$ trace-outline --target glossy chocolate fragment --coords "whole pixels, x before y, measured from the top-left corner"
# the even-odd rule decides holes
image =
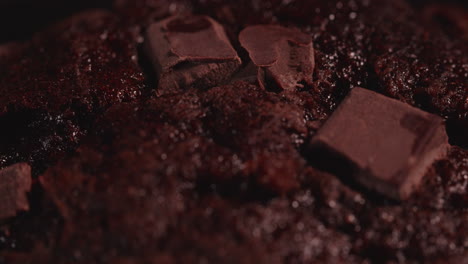
[[[351,167],[356,170],[354,180],[368,188],[394,199],[406,200],[419,184],[428,167],[436,160],[444,156],[449,146],[443,119],[435,115],[423,111],[401,102],[362,88],[354,88],[313,139],[311,143],[312,152],[320,150],[326,159],[335,161],[333,166]]]
[[[314,68],[314,54],[312,38],[297,29],[292,29],[279,26],[269,25],[257,25],[248,27],[241,32],[239,36],[240,43],[248,52],[253,64],[258,67],[257,78],[259,83],[263,88],[287,90],[294,90],[312,84],[312,76]]]
[[[236,52],[230,43],[222,26],[211,18],[204,16],[194,16],[184,17],[174,16],[157,23],[151,25],[148,30],[146,36],[146,51],[151,60],[159,78],[157,93],[162,94],[175,93],[186,87],[212,87],[220,84],[228,79],[241,66],[241,61]]]
[[[0,220],[14,217],[18,211],[25,211],[29,210],[29,203],[26,195],[31,189],[32,182],[31,177],[31,169],[29,165],[24,163],[19,163],[0,170]]]

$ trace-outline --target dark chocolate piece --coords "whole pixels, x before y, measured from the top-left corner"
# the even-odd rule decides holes
[[[204,87],[212,87],[220,84],[228,79],[241,66],[241,61],[236,52],[230,43],[222,26],[211,18],[204,16],[198,16],[182,17],[174,16],[157,23],[151,25],[148,30],[146,36],[146,46],[147,52],[151,60],[158,75],[159,80],[157,93],[160,95],[179,91],[187,86]]]
[[[272,84],[277,86],[281,89],[288,90],[294,90],[297,88],[303,88],[304,84],[311,85],[314,66],[314,51],[311,37],[301,32],[297,29],[292,29],[279,26],[269,25],[257,25],[248,27],[241,32],[239,36],[240,43],[249,53],[249,55],[253,62],[258,68],[257,78],[260,85],[264,89],[272,80]],[[271,90],[277,87],[270,87]]]
[[[355,180],[366,187],[395,199],[406,199],[419,184],[428,167],[437,159],[445,155],[449,145],[443,119],[437,116],[423,111],[401,102],[362,88],[354,88],[334,113],[319,131],[312,141],[312,149],[323,149],[327,154],[335,155],[341,162],[338,166],[348,163],[356,170]]]
[[[0,170],[0,220],[12,217],[14,217],[18,211],[25,211],[29,210],[29,205],[26,193],[30,191],[32,183],[31,176],[31,169],[29,165],[25,163],[19,163]]]
[[[25,215],[14,217],[0,226],[0,263],[17,264],[83,263],[87,264],[106,263],[126,264],[147,263],[442,263],[462,264],[468,261],[467,243],[468,233],[468,150],[452,147],[448,155],[430,168],[418,190],[405,203],[388,205],[381,197],[367,196],[334,175],[312,169],[302,155],[305,140],[314,136],[352,86],[377,86],[382,93],[448,118],[448,133],[452,144],[467,142],[468,112],[466,81],[467,72],[464,40],[454,21],[436,13],[440,28],[423,20],[421,7],[408,4],[417,1],[426,4],[436,1],[406,0],[385,1],[299,0],[295,1],[251,0],[230,1],[210,0],[116,0],[114,13],[98,18],[88,12],[72,23],[40,33],[8,50],[0,60],[0,112],[5,114],[0,119],[0,166],[27,160],[46,173],[39,178],[47,183],[28,195],[32,210]],[[171,14],[191,13],[211,16],[222,24],[233,43],[238,33],[248,25],[275,23],[297,28],[313,37],[316,64],[312,88],[272,94],[269,81],[266,90],[244,82],[257,82],[258,67],[243,53],[249,65],[236,75],[238,81],[208,90],[191,88],[177,94],[150,99],[147,84],[154,81],[150,72],[146,81],[137,62],[138,30]],[[9,19],[4,25],[16,30]],[[79,144],[80,150],[72,151]]]

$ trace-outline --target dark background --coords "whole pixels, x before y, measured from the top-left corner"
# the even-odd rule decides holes
[[[27,38],[33,33],[43,28],[53,22],[64,18],[72,14],[88,8],[111,8],[111,4],[112,0],[0,0],[0,42],[15,40],[23,40]]]
[[[89,8],[102,8],[111,9],[113,0],[0,0],[0,43],[13,40],[22,40],[26,39],[33,33],[43,28],[49,24],[66,17],[73,13]],[[452,3],[462,5],[468,7],[468,0],[407,0],[417,6],[425,5],[431,3],[437,2],[444,3]],[[133,1],[142,1],[140,0],[130,0]]]

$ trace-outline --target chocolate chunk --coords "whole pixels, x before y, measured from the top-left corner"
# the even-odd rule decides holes
[[[158,75],[159,81],[157,94],[162,94],[173,93],[188,86],[201,87],[213,87],[225,81],[239,68],[241,61],[236,52],[231,45],[222,26],[211,18],[204,16],[198,16],[182,17],[174,16],[157,23],[151,25],[148,30],[146,36],[146,50]]]
[[[29,165],[24,163],[19,163],[0,170],[0,219],[4,219],[14,217],[18,211],[25,211],[29,210],[29,205],[26,193],[30,191],[32,183],[31,176],[31,169]]]
[[[248,27],[241,32],[239,36],[240,43],[249,53],[249,55],[253,62],[258,68],[257,78],[260,85],[264,88],[270,84],[281,89],[288,90],[292,90],[304,87],[304,84],[311,85],[314,66],[314,51],[311,37],[303,33],[296,29],[291,29],[279,26],[267,25],[258,25]],[[268,87],[274,90],[276,87]]]
[[[362,88],[354,88],[313,139],[311,143],[312,152],[324,154],[326,159],[336,158],[334,166],[340,166],[345,167],[349,164],[355,171],[355,180],[366,187],[395,199],[406,199],[419,184],[427,168],[437,159],[445,155],[449,145],[443,119],[435,115],[430,114],[406,104]]]

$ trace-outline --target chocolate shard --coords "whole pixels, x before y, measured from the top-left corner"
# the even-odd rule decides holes
[[[25,163],[18,163],[0,170],[0,220],[14,217],[18,211],[26,211],[30,209],[26,193],[31,190],[32,181],[31,176],[31,169],[29,165]]]
[[[228,80],[231,75],[237,71],[241,64],[241,60],[230,43],[223,27],[218,23],[212,19],[206,16],[192,16],[186,17],[174,16],[157,23],[152,24],[147,31],[146,36],[146,51],[152,62],[159,79],[157,92],[159,95],[171,93],[175,93],[186,87],[211,87],[216,86]]]
[[[304,84],[311,85],[315,61],[314,60],[314,52],[312,38],[297,29],[294,29],[271,25],[256,25],[248,27],[241,32],[239,36],[239,40],[242,46],[247,50],[252,61],[258,68],[257,75],[258,82],[262,88],[268,88],[272,90],[294,90],[298,88],[303,88]]]
[[[366,187],[394,199],[403,200],[409,197],[418,186],[426,171],[434,161],[445,156],[449,146],[444,121],[441,117],[428,113],[401,102],[362,88],[354,88],[314,137],[311,142],[311,151],[319,156],[323,163],[333,163],[332,167],[353,168],[354,180]]]

